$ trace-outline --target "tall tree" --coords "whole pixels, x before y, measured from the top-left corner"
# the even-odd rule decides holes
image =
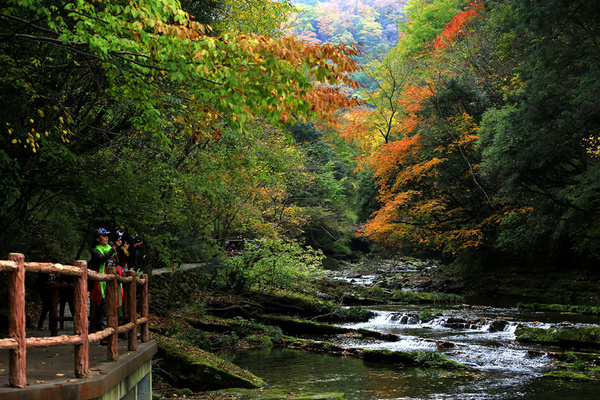
[[[64,237],[74,255],[81,246],[81,233],[91,229],[92,215],[132,215],[131,194],[122,189],[140,181],[132,174],[144,160],[132,156],[143,154],[153,160],[150,155],[182,147],[188,151],[193,145],[216,139],[227,130],[251,126],[249,121],[261,116],[274,123],[318,116],[319,111],[356,103],[334,87],[338,83],[350,82],[346,74],[359,67],[350,57],[357,50],[346,46],[306,46],[292,39],[240,34],[217,34],[207,26],[197,22],[174,1],[145,1],[128,4],[110,1],[101,4],[81,0],[67,4],[37,0],[25,2],[11,0],[2,4],[0,11],[0,70],[2,135],[0,151],[1,193],[0,225],[10,240],[3,243],[6,252],[35,241],[43,232],[54,231],[47,224],[56,224],[62,218],[78,221]],[[166,167],[148,172],[143,178],[156,177],[157,181],[133,187],[134,193],[165,193],[152,184],[169,187],[166,171],[173,171],[169,164],[155,163]],[[105,160],[132,159],[132,163],[120,165],[117,174]],[[148,204],[160,209],[160,203],[148,198]]]

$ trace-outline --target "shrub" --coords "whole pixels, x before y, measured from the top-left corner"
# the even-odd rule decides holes
[[[419,318],[421,322],[429,322],[435,318],[444,314],[441,310],[436,310],[428,309],[420,312],[419,317]]]
[[[299,289],[306,283],[320,276],[321,272],[319,268],[324,257],[320,250],[314,250],[309,247],[304,248],[297,241],[287,241],[280,239],[263,238],[247,242],[244,249],[239,255],[227,258],[225,266],[220,272],[225,288],[239,293],[252,289],[265,292],[273,292],[277,290]]]
[[[413,353],[414,359],[417,364],[423,364],[427,362],[439,363],[443,363],[447,361],[447,359],[445,355],[439,352],[435,351],[417,351]]]

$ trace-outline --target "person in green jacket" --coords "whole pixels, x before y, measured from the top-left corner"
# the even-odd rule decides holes
[[[109,243],[108,235],[111,233],[102,227],[95,230],[95,246],[92,250],[92,256],[88,265],[90,269],[102,274],[106,273],[106,266],[116,266],[116,252],[118,247],[121,246],[121,239],[117,239],[114,244]],[[107,328],[105,294],[106,282],[95,282],[90,294],[90,298],[95,307],[91,323],[91,331],[98,331]]]

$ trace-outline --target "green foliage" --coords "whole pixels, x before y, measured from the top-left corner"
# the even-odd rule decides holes
[[[182,9],[194,16],[199,23],[210,25],[213,29],[213,34],[234,33],[252,33],[268,35],[277,35],[281,30],[281,25],[288,19],[289,15],[294,9],[293,5],[288,1],[254,0],[183,0],[181,3]]]
[[[263,238],[247,241],[241,254],[228,258],[223,269],[220,273],[224,288],[238,292],[242,292],[252,289],[268,292],[280,290],[298,289],[320,275],[319,265],[323,257],[321,252],[310,248],[304,248],[296,242],[277,239]]]
[[[246,35],[251,31],[274,35],[291,10],[290,2],[252,1],[216,1],[184,2],[183,6],[204,21],[217,24],[220,32],[212,31],[185,13],[176,0],[144,1],[133,4],[87,2],[59,3],[36,0],[27,2],[9,1],[0,13],[0,117],[3,133],[0,140],[0,227],[7,236],[0,247],[0,252],[20,251],[37,260],[69,260],[86,257],[93,229],[102,225],[113,231],[115,224],[138,230],[144,238],[148,264],[171,266],[185,260],[207,259],[217,255],[222,237],[243,233],[274,235],[284,231],[295,237],[306,218],[297,208],[288,207],[288,191],[293,185],[302,186],[307,177],[297,173],[303,164],[302,155],[282,139],[272,123],[315,117],[317,111],[334,99],[347,98],[335,89],[313,92],[316,82],[337,83],[346,80],[345,68],[356,69],[353,61],[338,57],[343,46],[303,46],[291,39]],[[250,18],[258,25],[250,27]]]
[[[414,357],[416,363],[420,364],[424,364],[427,362],[438,363],[442,363],[448,360],[445,355],[439,352],[435,351],[418,351],[413,353]]]
[[[597,34],[587,35],[585,27],[594,26],[598,13],[584,1],[552,3],[517,1],[509,4],[496,3],[493,10],[505,17],[500,21],[490,17],[490,25],[504,33],[504,40],[497,43],[499,51],[506,54],[516,71],[511,84],[504,87],[506,104],[503,108],[487,111],[480,131],[483,154],[482,172],[498,187],[501,201],[532,207],[525,213],[508,213],[509,218],[502,221],[497,246],[505,250],[525,253],[527,249],[542,249],[553,257],[572,257],[568,251],[580,252],[585,248],[585,258],[597,253],[597,241],[588,239],[597,236],[598,208],[592,205],[597,202],[597,181],[599,162],[584,151],[585,139],[597,130],[598,121],[592,108],[597,99],[590,94],[597,85],[597,56],[590,53],[591,41],[596,40]],[[559,29],[564,33],[558,37],[554,35]]]
[[[365,169],[359,174],[358,191],[355,200],[356,203],[358,222],[366,222],[369,218],[381,205],[377,198],[377,187],[373,172]]]
[[[303,229],[302,236],[305,242],[312,247],[321,249],[328,254],[345,255],[351,252],[349,245],[355,231],[355,217],[351,203],[357,191],[352,183],[355,174],[351,171],[353,163],[342,158],[343,153],[338,151],[335,143],[331,143],[328,136],[313,124],[298,123],[288,128],[302,152],[306,155],[305,168],[305,173],[312,178],[302,186],[297,186],[294,195],[297,205],[302,206],[306,211],[307,222]]]
[[[431,321],[437,317],[443,315],[443,311],[439,310],[429,309],[425,309],[427,310],[424,310],[419,313],[419,317],[420,321],[426,323]]]
[[[433,303],[443,303],[458,304],[463,303],[464,299],[461,295],[439,293],[419,292],[411,292],[400,290],[395,290],[392,294],[391,298],[393,301],[404,302],[412,304]]]

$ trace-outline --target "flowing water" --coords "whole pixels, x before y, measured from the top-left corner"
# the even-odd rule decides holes
[[[343,326],[355,328],[362,328],[398,335],[399,341],[362,340],[346,336],[326,337],[320,338],[348,347],[410,351],[421,350],[440,350],[450,359],[473,368],[470,372],[453,372],[434,369],[395,366],[391,364],[373,363],[350,357],[344,358],[321,354],[278,348],[236,353],[232,361],[261,377],[273,387],[281,387],[297,392],[309,391],[322,392],[344,392],[349,400],[393,399],[404,400],[428,399],[509,400],[515,399],[532,400],[556,400],[561,399],[600,400],[600,385],[595,383],[570,382],[541,379],[542,375],[552,369],[551,361],[546,354],[547,350],[556,351],[561,349],[514,342],[516,326],[550,327],[559,324],[586,325],[599,325],[600,318],[593,316],[526,311],[513,308],[502,308],[486,306],[464,306],[441,309],[436,306],[388,306],[373,309],[375,316],[368,322]],[[426,323],[420,321],[419,312],[433,308],[440,315]]]

